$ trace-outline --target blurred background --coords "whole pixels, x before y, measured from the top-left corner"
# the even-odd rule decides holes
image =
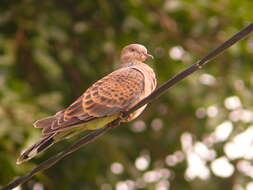
[[[37,119],[51,115],[67,106],[95,81],[117,68],[119,61],[119,54],[122,47],[131,43],[140,43],[146,46],[155,59],[147,62],[155,69],[160,84],[201,58],[210,50],[253,21],[253,0],[127,0],[123,1],[113,0],[63,0],[59,1],[53,0],[34,1],[30,0],[1,0],[0,9],[0,187],[17,176],[23,175],[44,160],[64,149],[77,139],[72,139],[58,144],[40,156],[22,165],[16,165],[16,159],[24,148],[39,139],[41,130],[33,128],[32,123]],[[16,190],[70,189],[81,190],[136,190],[140,189],[155,190],[216,190],[221,189],[244,190],[253,190],[253,78],[253,34],[238,43],[200,70],[179,83],[158,99],[154,101],[138,119],[108,132],[92,143],[72,154],[49,169],[37,175]]]

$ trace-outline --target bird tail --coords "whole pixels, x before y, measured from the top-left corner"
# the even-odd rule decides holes
[[[44,136],[37,142],[31,146],[26,149],[20,156],[17,160],[16,164],[20,164],[22,163],[29,160],[37,155],[41,152],[47,149],[54,144],[64,139],[67,139],[77,134],[83,130],[77,130],[80,128],[75,128],[69,129],[65,131],[50,131],[53,123],[57,119],[56,117],[57,115],[53,116],[52,116],[38,120],[34,123],[34,127],[37,128],[42,128],[42,133]]]
[[[55,143],[56,142],[55,138],[54,140],[55,134],[52,134],[47,136],[46,136],[42,138],[36,143],[26,149],[17,160],[16,164],[20,164],[24,162],[29,160],[41,152],[45,150]]]
[[[58,118],[54,115],[55,116],[51,116],[38,120],[33,124],[35,128],[41,128],[45,129],[46,128],[51,127],[52,123]]]

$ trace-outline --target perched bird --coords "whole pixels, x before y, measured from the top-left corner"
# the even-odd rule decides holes
[[[147,53],[147,49],[143,45],[137,44],[131,44],[124,47],[121,53],[120,59],[121,65],[119,69],[109,74],[96,82],[90,87],[74,102],[68,107],[56,113],[55,115],[38,120],[34,123],[34,127],[38,128],[42,128],[42,138],[36,143],[25,150],[17,160],[17,165],[32,158],[55,143],[59,141],[70,137],[85,130],[94,130],[102,127],[108,123],[119,117],[121,113],[128,110],[142,99],[149,95],[156,88],[156,77],[153,69],[144,63],[143,62],[148,58],[153,58],[153,56]],[[146,106],[145,104],[144,106],[135,111],[126,118],[123,119],[125,123],[134,119],[142,113]]]

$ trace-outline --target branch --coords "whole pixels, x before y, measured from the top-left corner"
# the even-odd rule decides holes
[[[237,33],[222,44],[210,52],[203,58],[196,63],[181,72],[163,84],[148,96],[142,100],[132,108],[126,112],[122,113],[124,118],[142,106],[153,101],[154,99],[158,97],[171,87],[197,70],[202,68],[207,62],[214,58],[218,55],[253,31],[253,22],[246,27]],[[95,131],[90,133],[86,136],[82,138],[68,148],[64,151],[63,151],[43,162],[36,167],[30,172],[25,175],[19,177],[14,180],[2,188],[1,190],[10,190],[27,181],[34,175],[37,173],[49,168],[68,155],[77,150],[83,146],[87,144],[103,133],[112,128],[120,125],[120,117],[101,128]]]

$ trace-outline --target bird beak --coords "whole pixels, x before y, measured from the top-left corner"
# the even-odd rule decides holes
[[[151,54],[145,53],[144,52],[144,56],[147,58],[149,58],[153,59],[154,58]]]

